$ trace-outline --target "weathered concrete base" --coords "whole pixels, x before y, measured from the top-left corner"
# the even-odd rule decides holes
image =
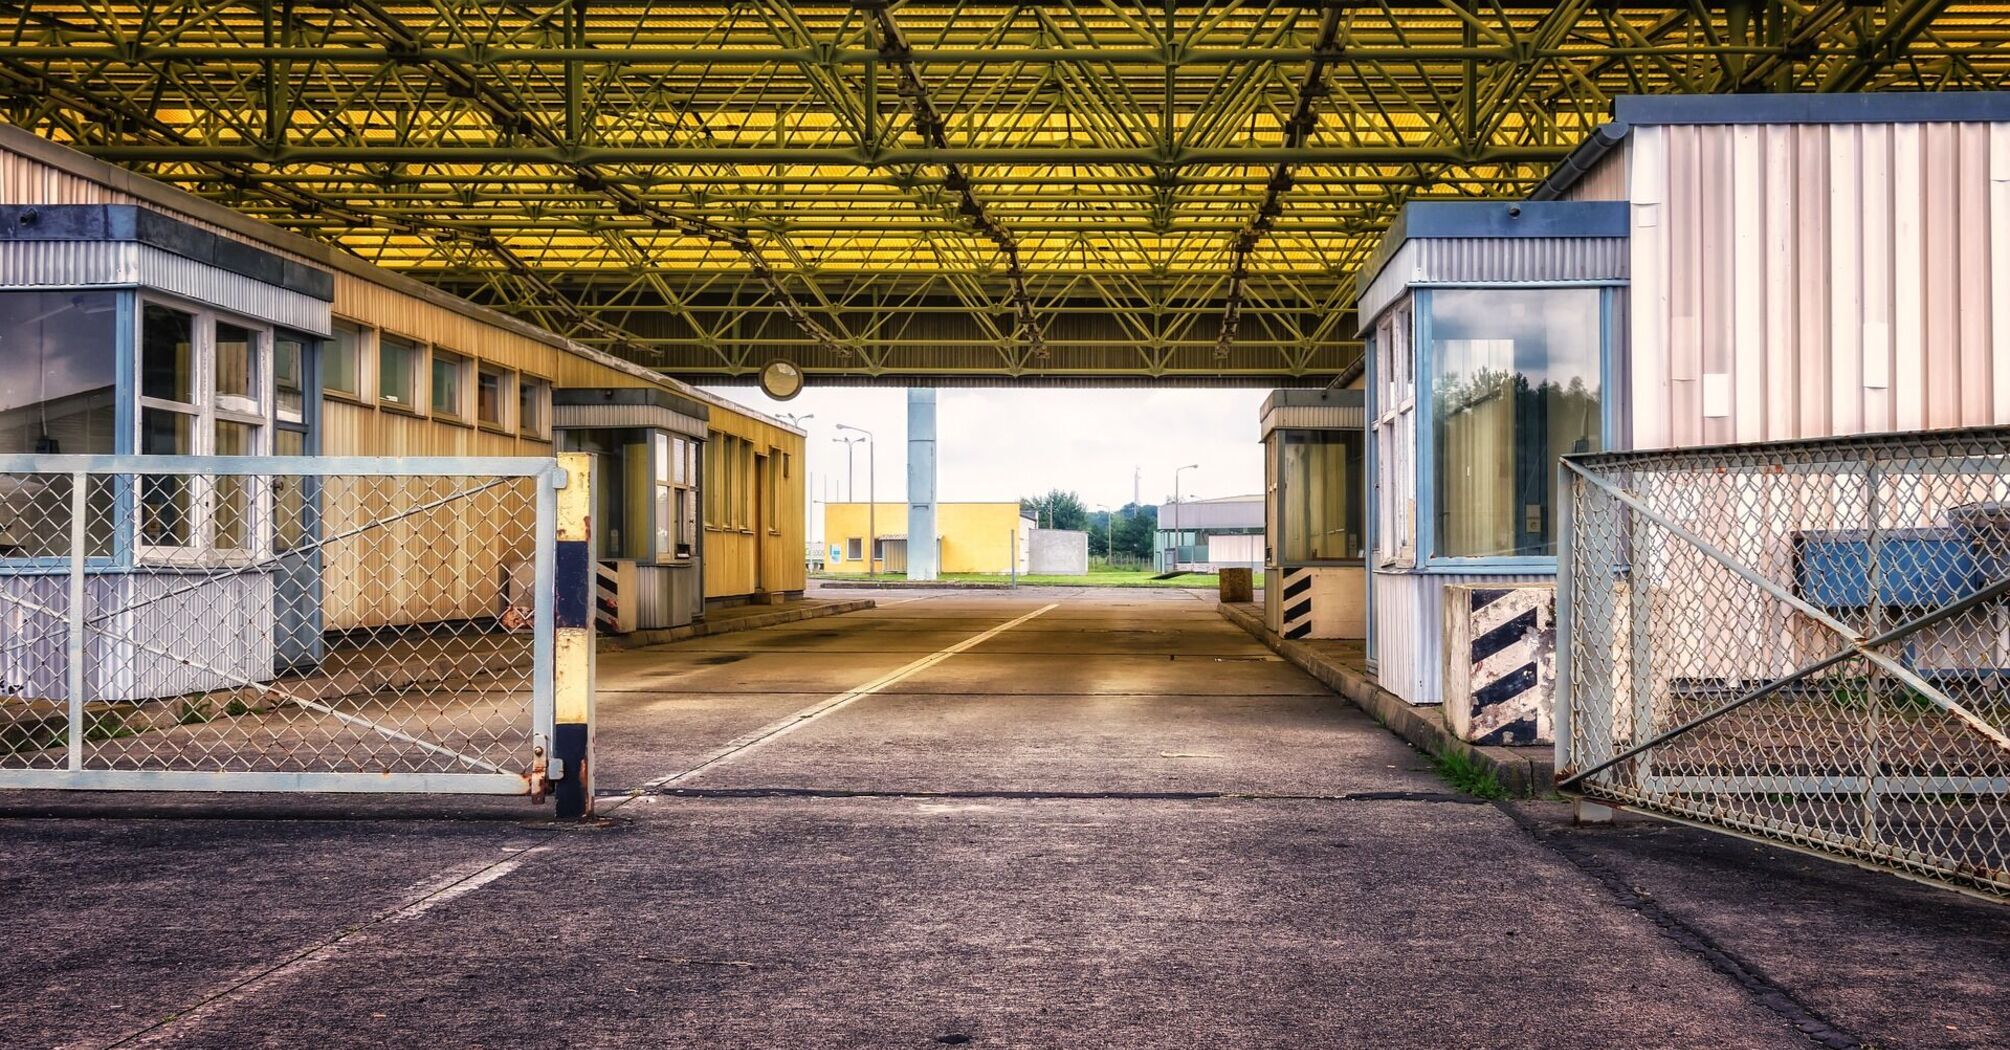
[[[1573,800],[1573,809],[1572,813],[1573,823],[1580,825],[1593,824],[1613,824],[1619,812],[1614,808],[1580,798]]]
[[[710,619],[675,628],[638,631],[623,635],[598,635],[598,647],[602,650],[624,650],[663,644],[695,638],[721,635],[874,608],[876,603],[871,599],[811,600],[791,602],[770,611],[744,611],[764,607],[752,606],[737,606],[734,613],[725,615],[716,609]]]
[[[1517,748],[1474,745],[1458,739],[1445,727],[1438,706],[1413,706],[1379,686],[1372,675],[1311,643],[1283,639],[1266,629],[1258,605],[1219,604],[1220,615],[1242,628],[1284,658],[1352,702],[1396,734],[1427,754],[1462,753],[1478,767],[1492,772],[1503,790],[1518,796],[1548,796],[1554,783],[1553,752],[1550,748]]]

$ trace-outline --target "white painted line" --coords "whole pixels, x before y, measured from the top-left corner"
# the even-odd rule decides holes
[[[1058,607],[1060,603],[1052,603],[911,662],[862,686],[826,698],[801,710],[737,738],[690,768],[646,782],[644,788],[657,788],[689,779],[704,771],[773,741],[858,700],[888,688],[957,654],[968,650]],[[619,805],[624,799],[611,799],[598,808],[603,811]]]
[[[549,848],[544,845],[519,852],[514,859],[495,864],[418,899],[392,913],[388,921],[399,922],[411,920],[440,905],[457,899],[498,880],[517,870],[526,859]]]

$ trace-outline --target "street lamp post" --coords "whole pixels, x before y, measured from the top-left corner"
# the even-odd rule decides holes
[[[1181,522],[1182,517],[1180,487],[1180,475],[1185,469],[1198,469],[1198,464],[1190,464],[1175,469],[1174,518],[1174,544],[1172,556],[1164,571],[1171,572],[1178,571],[1179,553],[1182,539]]]
[[[833,442],[845,444],[847,448],[847,483],[845,491],[845,501],[855,501],[855,462],[852,454],[854,445],[864,440],[863,438],[833,437]]]
[[[1097,504],[1095,509],[1103,511],[1106,515],[1106,566],[1113,566],[1114,550],[1113,540],[1114,534],[1114,518],[1116,511],[1105,504]]]
[[[863,428],[840,423],[835,426],[840,431],[852,431],[864,435],[863,439],[868,447],[868,527],[867,548],[868,578],[876,578],[877,551],[876,518],[876,451],[872,433]]]

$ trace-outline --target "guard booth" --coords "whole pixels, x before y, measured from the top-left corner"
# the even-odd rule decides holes
[[[1273,392],[1263,404],[1261,430],[1266,466],[1265,616],[1268,628],[1283,638],[1364,639],[1367,628],[1364,391],[1357,389],[1286,389]]]
[[[612,388],[562,388],[553,392],[554,422],[560,449],[592,454],[595,463],[594,554],[598,562],[596,605],[602,629],[617,633],[686,625],[704,616],[702,531],[699,527],[699,474],[710,411],[706,404],[659,387]]]
[[[1533,743],[1547,737],[1557,539],[1556,482],[1559,456],[1601,450],[1615,445],[1614,390],[1619,384],[1628,258],[1627,208],[1618,202],[1421,202],[1408,205],[1363,271],[1371,278],[1357,304],[1366,348],[1371,502],[1369,663],[1383,686],[1413,704],[1448,703],[1447,721],[1461,736],[1486,743]]]

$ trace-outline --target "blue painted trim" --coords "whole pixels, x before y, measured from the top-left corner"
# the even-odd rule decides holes
[[[135,455],[138,451],[138,419],[140,331],[140,292],[135,288],[120,293],[117,314],[117,364],[114,451],[120,455]],[[136,485],[119,484],[114,494],[113,562],[129,567],[135,564],[138,514]]]
[[[1630,203],[1623,201],[1557,201],[1531,202],[1477,201],[1418,201],[1406,205],[1390,235],[1401,233],[1408,239],[1441,238],[1627,238],[1630,233]]]
[[[1412,572],[1421,575],[1481,575],[1488,574],[1511,575],[1555,574],[1557,558],[1550,556],[1528,556],[1524,557],[1465,558],[1432,557]]]
[[[595,565],[588,541],[561,541],[556,544],[556,556],[554,566],[554,626],[558,628],[584,628],[591,624],[595,583]]]
[[[558,723],[553,726],[552,755],[562,763],[563,776],[553,786],[556,817],[568,819],[582,817],[589,809],[591,800],[586,796],[590,756],[590,726],[582,723]]]
[[[1615,100],[1615,119],[1630,125],[1891,123],[2010,121],[2010,92],[1961,92],[1922,93],[1679,95],[1624,96]]]
[[[1412,317],[1416,407],[1413,416],[1413,425],[1417,430],[1415,464],[1416,521],[1415,556],[1419,563],[1430,562],[1435,546],[1436,492],[1435,477],[1435,432],[1434,384],[1435,358],[1431,318],[1434,293],[1428,289],[1413,293]]]

